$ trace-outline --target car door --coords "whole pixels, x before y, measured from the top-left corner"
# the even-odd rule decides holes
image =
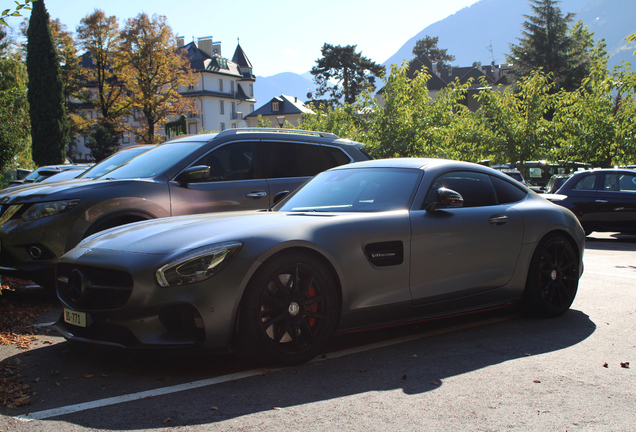
[[[172,216],[224,211],[252,210],[265,209],[269,207],[269,187],[266,180],[262,174],[258,141],[238,141],[222,145],[209,152],[189,166],[208,166],[210,170],[210,175],[186,182],[179,181],[179,175],[169,182],[171,197],[171,204]]]
[[[274,204],[273,200],[278,193],[286,191],[290,192],[317,174],[330,168],[351,162],[351,158],[341,149],[337,147],[323,146],[318,143],[307,143],[288,141],[262,140],[264,175],[267,179],[270,195],[270,205]]]
[[[594,216],[597,224],[604,230],[629,231],[633,232],[636,231],[636,173],[612,172],[606,172],[603,176],[603,182],[602,186],[596,193]]]
[[[411,290],[414,302],[418,304],[431,303],[483,292],[505,285],[513,276],[523,239],[523,221],[521,215],[513,208],[514,203],[500,204],[490,176],[482,173],[466,171],[457,171],[444,174],[437,178],[430,189],[422,210],[411,212],[412,237],[411,248]],[[427,211],[426,207],[436,200],[437,191],[441,186],[461,193],[465,204],[460,208],[449,208]],[[519,192],[519,198],[524,198],[528,192]]]

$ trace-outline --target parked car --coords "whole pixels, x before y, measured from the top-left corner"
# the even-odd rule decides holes
[[[557,175],[553,175],[543,189],[543,193],[550,194],[555,194],[566,181],[570,178],[572,174],[559,174]]]
[[[596,169],[576,172],[562,185],[557,194],[543,195],[548,199],[553,202],[569,209],[577,216],[588,235],[593,231],[606,232],[620,232],[632,234],[636,234],[636,171],[629,169]]]
[[[270,207],[276,194],[294,189],[319,172],[338,165],[368,159],[360,144],[330,134],[280,129],[232,129],[217,134],[197,135],[170,141],[144,152],[97,179],[81,179],[17,188],[0,196],[0,274],[33,280],[40,285],[54,286],[54,266],[60,256],[73,247],[82,239],[101,230],[137,221],[180,215],[223,211],[265,209]]]
[[[241,355],[274,364],[300,364],[321,353],[335,332],[349,332],[508,306],[519,302],[533,315],[555,317],[569,310],[583,269],[584,233],[576,217],[569,210],[553,205],[503,174],[477,164],[431,159],[387,159],[345,165],[323,172],[276,204],[270,211],[196,215],[141,222],[95,234],[64,255],[57,264],[57,292],[65,310],[55,326],[66,339],[124,347],[207,346],[216,349],[236,348]]]
[[[14,186],[40,182],[44,179],[51,176],[70,169],[81,168],[87,169],[93,164],[62,164],[58,165],[49,165],[40,167],[33,171],[29,174],[22,180],[14,180],[9,183],[8,187],[12,187]]]

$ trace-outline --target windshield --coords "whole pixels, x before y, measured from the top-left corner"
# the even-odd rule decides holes
[[[366,169],[345,169],[323,172],[315,177],[289,197],[274,208],[278,211],[373,212],[403,209],[409,208],[422,175],[422,171],[413,169],[364,168]]]
[[[82,174],[78,178],[92,179],[97,178],[113,170],[134,157],[155,147],[155,145],[145,145],[143,146],[120,150],[109,157],[98,163]]]
[[[150,178],[154,177],[162,173],[197,150],[202,146],[206,145],[208,141],[197,141],[193,142],[179,142],[162,144],[135,157],[126,162],[121,166],[106,174],[102,177],[113,179]]]

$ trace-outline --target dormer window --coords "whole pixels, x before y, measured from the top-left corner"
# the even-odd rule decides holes
[[[275,102],[272,102],[272,111],[279,111],[279,104],[276,100]]]

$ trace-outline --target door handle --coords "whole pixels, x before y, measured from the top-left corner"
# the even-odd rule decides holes
[[[262,198],[267,196],[267,192],[263,191],[256,191],[247,194],[246,197],[251,198]]]
[[[508,221],[508,217],[504,215],[494,215],[496,216],[492,216],[489,220],[490,223],[494,225],[502,225],[507,223]]]

